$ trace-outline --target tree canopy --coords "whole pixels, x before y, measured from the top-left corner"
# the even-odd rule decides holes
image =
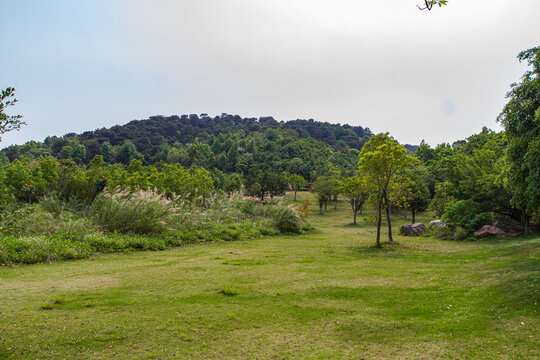
[[[523,209],[526,218],[525,225],[525,232],[528,233],[528,217],[540,209],[540,85],[540,46],[521,52],[518,56],[519,61],[526,61],[532,68],[525,73],[519,83],[511,84],[512,88],[507,95],[509,101],[504,108],[498,118],[506,131],[507,144],[508,176],[508,183],[512,191],[512,204]]]
[[[365,175],[377,187],[378,220],[376,246],[380,248],[380,230],[383,205],[386,211],[386,218],[388,226],[388,232],[389,242],[393,242],[391,230],[390,209],[388,194],[391,181],[400,170],[414,163],[415,159],[408,155],[408,151],[387,133],[381,133],[372,137],[361,150],[358,165],[361,173]]]

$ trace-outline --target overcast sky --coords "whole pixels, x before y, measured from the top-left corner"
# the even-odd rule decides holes
[[[9,110],[11,114],[22,114],[28,125],[20,131],[4,134],[0,147],[55,135],[107,127],[155,115],[232,113],[247,117],[272,116],[278,120],[307,119],[369,127],[375,132],[389,131],[399,142],[417,144],[423,139],[432,144],[456,141],[478,132],[485,126],[499,130],[496,118],[506,101],[504,97],[511,83],[518,81],[527,67],[516,60],[518,52],[540,44],[540,0],[449,0],[449,6],[429,12],[416,9],[421,0],[394,0],[376,1],[354,0],[76,0],[53,1],[39,0],[0,0],[0,30],[2,49],[0,60],[0,88],[15,87],[19,103]]]

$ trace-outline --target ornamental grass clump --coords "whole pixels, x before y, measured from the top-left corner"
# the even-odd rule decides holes
[[[159,194],[152,190],[138,190],[134,192],[122,191],[112,193],[104,193],[98,196],[94,201],[92,205],[91,212],[95,222],[105,230],[112,232],[146,234],[162,232],[166,230],[173,214],[177,210],[173,205],[172,201]]]

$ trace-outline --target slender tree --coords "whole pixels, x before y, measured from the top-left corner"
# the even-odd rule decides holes
[[[326,204],[330,199],[334,192],[334,185],[333,181],[330,177],[326,176],[319,176],[313,184],[312,190],[318,200],[319,204],[320,213],[323,214],[323,206],[326,211]]]
[[[360,153],[359,158],[359,167],[362,173],[366,175],[369,181],[373,183],[377,190],[377,197],[378,215],[377,228],[376,247],[380,247],[380,231],[383,206],[385,210],[388,228],[388,242],[393,243],[391,228],[391,222],[389,210],[389,188],[390,182],[397,172],[413,163],[417,160],[407,154],[407,149],[401,145],[386,133],[381,133],[374,136],[365,144]]]
[[[291,187],[294,192],[294,199],[296,202],[297,198],[297,193],[302,187],[306,185],[306,180],[301,176],[296,174],[292,174],[287,177],[289,183]]]
[[[361,211],[363,205],[368,198],[370,194],[370,190],[368,185],[364,178],[357,176],[348,177],[341,180],[339,189],[342,194],[349,200],[353,213],[353,224],[356,224],[357,213]]]

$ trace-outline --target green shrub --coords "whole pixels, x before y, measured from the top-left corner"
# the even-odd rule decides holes
[[[172,214],[173,210],[171,203],[162,197],[151,192],[141,192],[138,194],[119,194],[119,196],[103,194],[98,196],[93,203],[91,211],[96,222],[104,229],[112,232],[148,234],[161,232],[165,230]]]
[[[58,218],[62,212],[64,208],[64,204],[61,199],[60,199],[56,193],[51,193],[51,194],[45,197],[40,201],[40,205],[47,211],[52,214],[55,218]]]
[[[232,286],[226,286],[220,290],[219,293],[220,293],[227,296],[234,296],[238,294],[239,292],[239,291],[236,287]]]
[[[473,232],[477,230],[482,226],[491,223],[493,219],[492,214],[488,213],[482,212],[479,205],[472,200],[460,200],[455,202],[447,204],[445,208],[445,212],[441,219],[452,230],[458,227],[462,228],[466,232],[469,237]]]
[[[293,208],[276,205],[270,205],[269,215],[274,220],[274,225],[280,232],[284,233],[288,232],[295,233],[301,233],[303,228],[304,222],[303,218],[299,214],[297,210],[296,212]]]
[[[460,227],[456,227],[453,232],[450,236],[452,240],[464,240],[470,236],[470,233],[464,229]]]

